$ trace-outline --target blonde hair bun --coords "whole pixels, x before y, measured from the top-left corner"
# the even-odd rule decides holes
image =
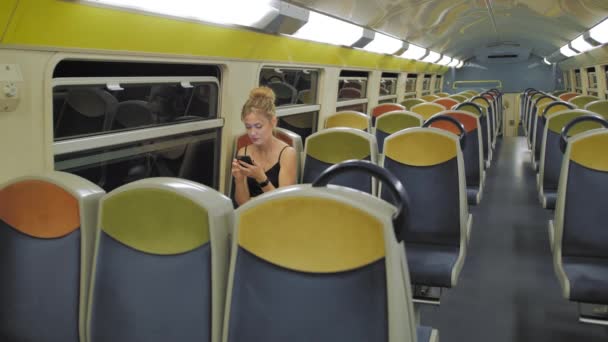
[[[276,99],[276,96],[274,92],[271,88],[264,86],[256,88],[255,88],[251,91],[249,95],[249,99],[254,101],[257,99],[263,100],[260,98],[264,98],[270,102],[274,103]]]
[[[268,87],[263,86],[255,88],[250,92],[249,97],[242,109],[241,115],[241,119],[244,119],[246,115],[252,112],[256,112],[261,113],[266,116],[270,120],[276,116],[276,109],[275,104],[276,96],[273,90]]]

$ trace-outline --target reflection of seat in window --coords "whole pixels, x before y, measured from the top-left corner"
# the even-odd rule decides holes
[[[361,82],[355,81],[345,81],[342,86],[342,88],[352,88],[360,90],[362,90],[362,86]]]
[[[132,86],[130,87],[126,87],[122,90],[115,93],[116,98],[121,102],[131,100],[137,100],[148,101],[150,93],[150,86]]]
[[[55,126],[55,139],[60,138],[101,132],[109,128],[109,120],[110,114],[117,101],[112,95],[103,90],[92,88],[76,88],[68,90],[64,104],[58,114]]]
[[[199,86],[193,90],[190,100],[185,112],[185,116],[190,116],[207,118],[210,116],[209,95],[209,87],[203,86]]]
[[[184,88],[173,85],[161,85],[157,86],[153,86],[151,91],[149,105],[153,113],[157,115],[162,122],[173,121],[175,117],[184,115],[189,98],[189,97]]]
[[[271,82],[266,85],[271,88],[274,92],[276,96],[276,105],[279,106],[287,104],[294,104],[296,99],[297,91],[294,87],[286,83],[280,82]]]
[[[146,126],[158,123],[157,116],[152,111],[148,103],[144,101],[134,100],[130,100],[128,101],[120,102],[116,107],[113,119],[111,123],[111,129],[113,130]]]
[[[339,90],[338,97],[340,99],[357,99],[362,97],[362,95],[360,90],[355,88],[343,88]]]
[[[312,104],[314,103],[313,94],[311,90],[310,89],[306,89],[299,92],[298,93],[297,99],[297,103],[302,104]]]

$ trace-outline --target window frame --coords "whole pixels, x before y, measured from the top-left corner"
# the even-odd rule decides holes
[[[169,123],[158,126],[143,128],[136,128],[127,131],[103,132],[89,136],[72,138],[68,137],[62,140],[56,141],[53,133],[53,158],[62,154],[80,152],[92,149],[108,147],[115,145],[131,143],[147,139],[184,133],[205,129],[222,128],[224,124],[224,119],[220,117],[221,95],[221,86],[217,77],[205,76],[179,77],[79,77],[53,78],[51,84],[51,95],[57,86],[104,86],[111,90],[119,90],[115,88],[121,84],[172,84],[179,83],[184,87],[192,87],[192,83],[212,83],[216,85],[218,90],[217,118],[211,119],[203,119],[180,123]]]

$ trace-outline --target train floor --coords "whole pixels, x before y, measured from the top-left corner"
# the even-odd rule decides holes
[[[560,286],[554,272],[547,230],[547,222],[553,212],[542,208],[537,197],[534,173],[530,166],[530,153],[527,149],[525,137],[506,137],[498,141],[491,168],[487,169],[486,182],[481,205],[469,207],[474,217],[470,243],[457,287],[444,291],[440,307],[423,305],[421,309],[421,323],[439,329],[440,342],[543,342],[608,341],[608,327],[578,323],[578,305],[563,298]]]

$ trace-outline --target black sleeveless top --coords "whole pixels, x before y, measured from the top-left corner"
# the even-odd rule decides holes
[[[273,185],[276,188],[278,188],[279,182],[280,162],[281,156],[283,152],[288,146],[284,146],[280,153],[278,157],[278,161],[269,169],[265,173],[268,179]],[[255,179],[251,177],[247,177],[247,183],[249,191],[250,197],[256,197],[264,192],[258,184],[258,183]],[[247,155],[247,145],[245,148],[244,155]]]

